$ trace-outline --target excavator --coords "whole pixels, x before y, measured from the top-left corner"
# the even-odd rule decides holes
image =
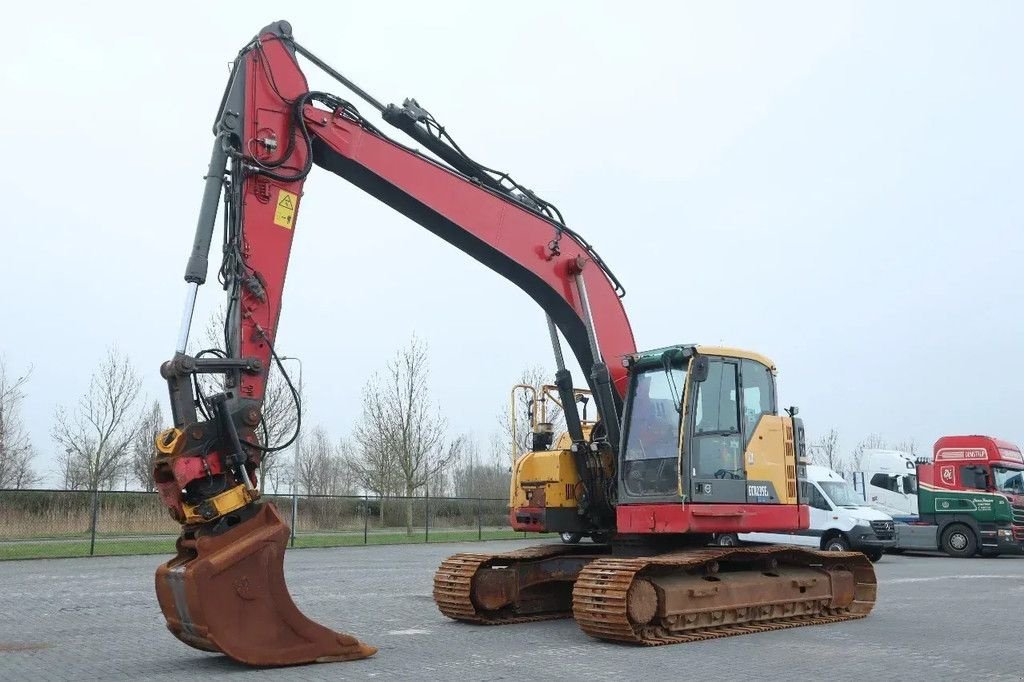
[[[467,623],[500,624],[570,616],[593,637],[649,645],[688,641],[864,617],[875,603],[876,582],[871,564],[860,553],[812,551],[780,547],[711,547],[714,533],[805,530],[810,518],[797,484],[805,450],[803,425],[794,408],[778,414],[774,363],[755,352],[685,343],[639,352],[623,306],[624,288],[590,243],[567,225],[556,207],[510,177],[469,157],[442,124],[414,99],[385,106],[296,41],[288,21],[267,25],[237,53],[213,126],[214,139],[192,250],[185,269],[186,299],[174,356],[160,367],[169,391],[173,426],[157,436],[154,474],[161,501],[181,526],[175,556],[156,570],[156,592],[168,629],[183,643],[258,667],[362,659],[377,652],[372,646],[310,620],[295,606],[284,583],[283,558],[289,529],[273,504],[260,498],[257,475],[262,458],[290,444],[268,444],[262,408],[270,366],[280,371],[300,409],[299,397],[275,348],[285,277],[305,180],[315,165],[348,181],[517,285],[544,310],[557,369],[553,385],[564,413],[565,433],[556,438],[549,424],[534,427],[531,450],[515,462],[509,520],[518,531],[587,533],[595,542],[576,545],[545,544],[506,553],[460,553],[442,562],[434,578],[434,599],[442,614]],[[223,347],[186,353],[199,285],[205,284],[218,212],[224,223],[219,279],[227,298]],[[415,149],[390,137],[347,98],[309,89],[298,57],[323,70],[417,145]],[[595,413],[581,419],[571,373],[563,359],[562,338],[583,370]]]

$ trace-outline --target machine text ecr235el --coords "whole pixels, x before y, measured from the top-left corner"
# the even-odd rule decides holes
[[[262,402],[271,362],[288,378],[274,350],[286,271],[304,181],[314,165],[340,176],[498,273],[527,293],[545,310],[558,370],[554,380],[565,411],[566,434],[556,442],[541,431],[514,469],[510,514],[513,527],[528,532],[583,532],[602,542],[579,545],[547,545],[499,554],[458,554],[443,562],[434,579],[434,598],[442,613],[460,621],[491,624],[570,616],[596,638],[648,644],[674,643],[866,616],[875,602],[875,576],[863,554],[781,548],[709,548],[712,533],[806,529],[809,509],[798,500],[798,474],[804,446],[801,420],[777,413],[774,364],[757,352],[683,344],[638,353],[622,304],[623,288],[593,247],[566,225],[555,207],[508,177],[469,158],[434,117],[413,100],[385,107],[296,42],[286,21],[269,25],[239,52],[215,120],[213,146],[193,249],[186,270],[188,296],[175,355],[160,368],[169,388],[174,426],[158,436],[155,475],[162,501],[182,526],[176,556],[157,570],[156,590],[168,627],[182,642],[257,666],[364,658],[377,650],[307,619],[292,602],[283,579],[283,554],[289,530],[273,505],[260,499],[255,475],[264,453],[281,448],[262,439]],[[221,203],[224,228],[219,279],[228,294],[223,348],[185,354],[197,289],[206,280],[212,235]],[[398,144],[342,97],[308,90],[297,56],[325,70],[431,155]],[[597,411],[596,423],[583,425],[576,407],[572,379],[563,361],[558,331],[585,372]],[[203,396],[199,374],[219,375],[222,392]],[[686,278],[684,269],[666,276]]]

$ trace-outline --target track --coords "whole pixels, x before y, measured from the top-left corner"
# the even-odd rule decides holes
[[[876,596],[876,581],[873,566],[860,552],[821,552],[786,548],[766,547],[762,548],[718,548],[643,558],[601,558],[590,563],[579,574],[573,593],[574,617],[582,629],[592,637],[652,646],[688,642],[862,618],[873,609]],[[788,583],[787,569],[799,572],[810,568],[828,572],[821,575],[852,574],[853,582],[852,599],[840,605],[827,598],[772,598],[769,594],[755,606],[709,605],[699,598],[712,594],[689,591],[694,606],[684,612],[652,617],[641,625],[636,622],[637,603],[644,600],[631,592],[648,576],[688,574],[727,574],[738,569],[750,573],[758,568],[782,573],[781,583]],[[788,587],[795,587],[799,581],[793,579]]]
[[[480,570],[496,566],[519,565],[562,557],[578,557],[582,559],[596,559],[602,556],[601,548],[563,545],[544,545],[503,553],[486,554],[478,553],[462,553],[454,555],[442,562],[434,577],[433,597],[440,611],[447,617],[464,622],[493,625],[529,622],[572,617],[572,611],[569,605],[542,613],[522,614],[513,608],[491,611],[476,608],[472,595],[474,578]]]

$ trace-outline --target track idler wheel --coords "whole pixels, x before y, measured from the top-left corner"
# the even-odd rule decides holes
[[[258,503],[255,514],[220,534],[178,538],[178,556],[156,569],[157,596],[169,629],[178,639],[198,649],[222,653],[239,662],[255,666],[276,666],[361,659],[372,655],[378,650],[346,634],[336,632],[309,619],[300,612],[289,595],[283,575],[283,559],[290,530],[271,503]]]

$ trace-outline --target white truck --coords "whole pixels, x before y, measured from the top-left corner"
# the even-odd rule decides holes
[[[768,533],[721,534],[716,536],[717,544],[727,546],[748,542],[753,543],[791,544],[833,551],[855,550],[863,552],[871,561],[879,561],[887,548],[894,546],[894,523],[891,516],[866,504],[862,496],[839,474],[823,466],[807,465],[805,477],[800,480],[799,499],[810,507],[810,527],[803,531]]]
[[[918,484],[915,458],[911,454],[897,450],[878,450],[865,450],[863,457],[861,470],[852,474],[852,483],[864,502],[873,507],[890,515],[897,521],[909,521],[918,514]]]

